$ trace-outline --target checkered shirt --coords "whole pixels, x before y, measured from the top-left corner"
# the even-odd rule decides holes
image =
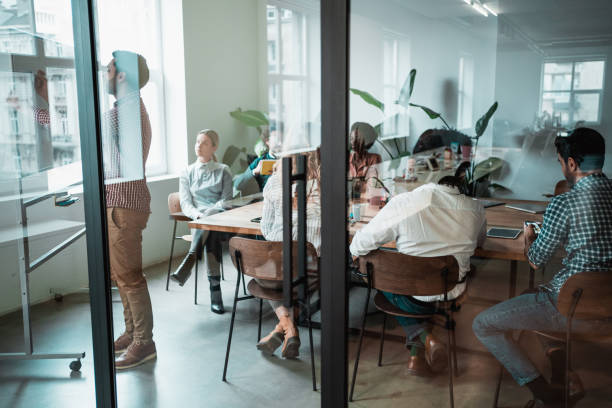
[[[105,187],[106,193],[106,207],[118,207],[146,213],[150,213],[150,194],[146,182],[144,170],[151,143],[151,126],[146,108],[141,98],[137,93],[127,96],[120,101],[115,103],[113,108],[105,114],[107,130],[104,135],[107,148],[105,152],[105,180],[121,177],[120,171],[121,155],[117,143],[119,127],[119,104],[140,103],[140,123],[141,131],[143,178],[141,179],[115,183],[107,183]],[[137,138],[133,142],[138,143]]]
[[[604,271],[609,270],[612,274],[612,180],[608,179],[603,173],[597,173],[580,179],[569,192],[553,198],[545,212],[541,232],[529,249],[528,256],[530,262],[539,267],[547,263],[559,246],[564,245],[567,256],[563,260],[563,268],[555,274],[551,281],[541,287],[557,295],[567,279],[573,275],[585,271]]]

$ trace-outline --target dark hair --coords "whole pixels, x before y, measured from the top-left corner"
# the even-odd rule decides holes
[[[129,51],[117,50],[112,53],[115,63],[116,71],[125,73],[129,88],[133,90],[141,89],[149,81],[149,70],[145,59],[142,55]]]
[[[555,140],[555,145],[557,152],[563,159],[566,164],[571,156],[582,171],[598,170],[602,168],[605,155],[605,141],[603,137],[600,133],[593,129],[582,127],[575,129],[568,137],[557,137]]]
[[[460,189],[463,184],[463,180],[461,178],[453,176],[443,176],[438,182],[439,185],[444,185],[452,187],[456,187]]]

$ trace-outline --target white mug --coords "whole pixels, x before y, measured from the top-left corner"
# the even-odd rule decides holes
[[[352,207],[351,211],[353,215],[353,220],[356,221],[360,221],[361,219],[361,205],[359,204],[353,204]]]

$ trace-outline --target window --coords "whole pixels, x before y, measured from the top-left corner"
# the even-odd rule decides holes
[[[320,124],[315,122],[320,121],[320,103],[319,96],[320,80],[311,73],[320,71],[319,63],[320,59],[318,54],[310,53],[309,49],[318,45],[315,38],[319,30],[314,25],[319,23],[318,10],[296,10],[285,8],[283,1],[267,5],[268,112],[272,128],[277,129],[282,136],[279,142],[284,151],[306,150],[319,144],[320,136]]]
[[[546,62],[543,66],[541,103],[540,113],[546,116],[550,116],[555,124],[562,126],[574,126],[576,122],[582,121],[594,124],[599,124],[601,117],[601,108],[603,95],[605,60],[586,60],[584,61],[568,61]]]
[[[472,56],[468,55],[465,55],[459,58],[459,78],[458,101],[458,108],[457,129],[463,129],[470,128],[474,125],[473,118],[474,82],[474,61]]]

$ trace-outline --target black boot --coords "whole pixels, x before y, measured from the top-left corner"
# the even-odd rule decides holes
[[[181,286],[183,286],[190,276],[194,265],[197,259],[195,252],[191,253],[190,251],[177,269],[170,277]]]
[[[211,294],[211,311],[217,314],[222,314],[225,312],[223,304],[221,291],[220,284],[220,276],[215,276],[213,277],[209,277],[210,288]]]

